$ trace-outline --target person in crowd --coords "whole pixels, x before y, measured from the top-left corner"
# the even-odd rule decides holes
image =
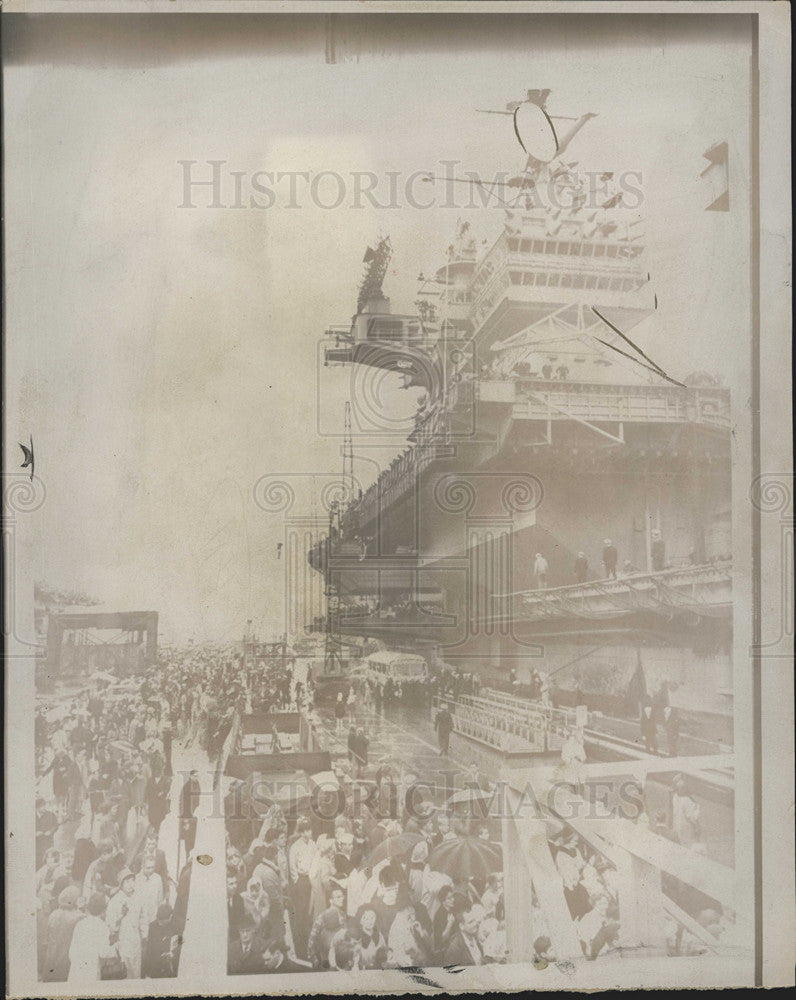
[[[264,955],[266,943],[257,933],[256,923],[252,917],[247,914],[238,926],[237,937],[232,940],[228,947],[227,970],[229,975],[254,974],[264,973],[265,969]]]
[[[343,735],[345,726],[346,705],[343,692],[338,692],[334,708],[334,712],[336,727],[336,733],[339,737]]]
[[[78,909],[79,891],[75,885],[69,885],[59,893],[56,907],[48,917],[44,966],[42,979],[47,982],[65,982],[68,977],[70,962],[69,956],[73,933],[76,926],[86,915]]]
[[[497,927],[488,934],[481,943],[484,964],[506,964],[508,957],[508,951],[505,930],[499,923]]]
[[[227,908],[229,936],[232,937],[236,932],[247,910],[241,894],[238,890],[239,883],[238,874],[233,870],[228,869],[226,882],[227,888]]]
[[[351,748],[352,752],[353,778],[356,780],[360,779],[368,766],[368,758],[369,742],[364,727],[360,726],[355,731],[353,743]]]
[[[162,881],[164,899],[168,894],[169,888],[172,883],[168,870],[165,853],[159,846],[159,833],[152,827],[148,827],[141,847],[132,860],[129,867],[134,874],[138,874],[141,870],[145,859],[150,858],[154,861],[155,871]]]
[[[651,701],[648,698],[644,703],[641,710],[640,721],[640,727],[641,737],[644,741],[646,752],[658,755],[657,729],[657,723],[653,706]]]
[[[396,913],[391,925],[388,937],[388,961],[390,965],[400,968],[412,966],[423,966],[430,961],[433,946],[431,928],[426,917],[421,923],[420,904],[414,904],[407,887],[401,887],[398,891],[396,899]]]
[[[316,850],[309,871],[309,878],[312,889],[310,909],[313,922],[327,907],[331,882],[334,871],[334,858],[336,847],[335,841],[323,834],[316,843]]]
[[[435,910],[432,923],[432,934],[433,948],[435,955],[441,958],[450,944],[458,928],[455,910],[457,900],[451,884],[443,884],[438,891]]]
[[[300,956],[305,954],[312,921],[311,912],[312,889],[309,874],[317,849],[313,840],[310,820],[303,816],[298,819],[296,826],[297,836],[289,850],[289,864],[291,883],[292,915],[292,929],[296,952]]]
[[[268,921],[271,909],[269,897],[262,887],[262,883],[255,875],[249,879],[246,889],[240,895],[245,911],[254,921],[257,929],[261,936],[265,936],[262,932],[263,924]]]
[[[87,899],[96,885],[99,878],[104,891],[116,886],[118,877],[119,863],[119,851],[112,840],[101,840],[98,845],[99,856],[88,867],[84,881],[83,894]]]
[[[311,967],[296,961],[288,955],[288,948],[284,940],[275,939],[266,941],[262,955],[263,963],[263,971],[267,973],[277,973],[281,974],[297,972],[308,972]]]
[[[443,706],[438,712],[435,719],[435,728],[438,740],[440,756],[447,756],[449,752],[449,746],[450,736],[454,727],[453,722],[453,718],[447,707]]]
[[[253,872],[253,876],[261,885],[263,891],[269,899],[271,913],[276,921],[278,915],[284,913],[284,904],[282,875],[279,868],[278,859],[278,848],[274,840],[263,847],[260,860]]]
[[[702,840],[701,815],[700,807],[689,791],[683,774],[677,774],[673,781],[672,808],[672,828],[675,839],[684,846],[694,848],[701,844]]]
[[[377,914],[373,908],[366,905],[360,909],[355,925],[360,946],[360,969],[379,969],[384,967],[388,953],[386,940],[378,925]]]
[[[101,977],[103,961],[113,958],[117,952],[111,945],[108,927],[104,919],[106,900],[102,894],[94,893],[89,898],[86,905],[86,915],[75,925],[69,949],[69,964],[68,983],[96,983]]]
[[[153,857],[148,856],[143,859],[141,870],[135,878],[135,890],[140,908],[140,920],[143,934],[148,933],[149,925],[156,920],[158,907],[164,902],[163,883],[161,878],[155,870],[156,862]]]
[[[486,886],[481,898],[481,904],[484,909],[485,917],[493,917],[502,922],[504,915],[504,895],[503,876],[502,872],[492,872],[487,877],[486,882]]]
[[[609,948],[618,934],[619,926],[616,921],[609,919],[610,900],[607,894],[601,893],[594,898],[592,907],[577,921],[577,931],[585,956],[590,960],[595,960],[603,950]]]
[[[574,574],[576,582],[581,584],[587,582],[588,578],[589,566],[588,560],[584,552],[580,551],[577,555],[574,565]]]
[[[36,868],[40,868],[46,854],[53,846],[54,836],[59,824],[55,812],[48,807],[46,799],[41,796],[37,796],[35,805],[36,809]]]
[[[343,910],[343,894],[341,889],[335,889],[330,896],[330,904],[324,911],[317,916],[312,926],[307,947],[308,957],[314,969],[319,970],[325,970],[330,968],[329,953],[332,941],[337,932],[344,928],[345,922],[345,916]]]
[[[349,971],[361,968],[361,958],[359,941],[355,934],[345,926],[333,936],[330,946],[328,960],[328,966],[330,970],[339,971]]]
[[[120,871],[118,878],[118,890],[110,899],[107,905],[105,919],[110,935],[111,943],[116,944],[119,957],[125,964],[126,978],[140,978],[142,958],[142,937],[148,933],[148,925],[142,926],[142,915],[141,898],[136,892],[135,876],[129,869],[125,868]]]
[[[144,975],[150,978],[167,978],[176,976],[179,957],[180,938],[176,925],[172,908],[166,903],[162,903],[158,908],[156,920],[150,924],[147,933],[144,960]]]
[[[169,809],[168,797],[171,781],[157,768],[148,778],[145,796],[147,805],[149,825],[158,830]]]
[[[179,816],[180,820],[180,832],[186,854],[190,853],[193,849],[196,835],[197,821],[195,816],[201,797],[201,789],[197,770],[193,769],[186,780],[180,794]]]
[[[458,910],[456,919],[457,927],[443,953],[442,959],[443,965],[462,966],[482,965],[483,961],[483,955],[477,934],[479,923],[483,916],[483,909],[477,904],[472,904]]]
[[[680,726],[679,716],[676,710],[669,705],[665,705],[661,713],[661,722],[663,726],[666,737],[667,745],[667,752],[670,757],[676,757],[678,753]]]
[[[618,551],[610,538],[605,538],[603,544],[602,559],[604,567],[605,573],[607,579],[617,579],[617,575]]]

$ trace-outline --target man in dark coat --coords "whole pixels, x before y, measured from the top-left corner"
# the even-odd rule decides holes
[[[606,577],[610,579],[617,579],[616,569],[618,560],[618,551],[609,538],[605,538],[602,556]]]
[[[258,936],[255,921],[249,914],[239,925],[236,937],[231,940],[228,946],[228,974],[232,975],[249,974],[261,974],[266,971],[263,955],[267,943]]]
[[[450,735],[453,729],[453,717],[447,708],[443,707],[438,713],[435,720],[435,724],[441,756],[446,756],[449,751],[449,745]]]
[[[150,923],[145,947],[144,962],[144,975],[151,978],[168,978],[176,976],[179,957],[179,948],[180,944],[171,907],[165,902],[158,907],[156,920]]]
[[[180,798],[180,836],[184,843],[186,855],[193,849],[196,835],[197,822],[195,815],[201,796],[201,790],[197,770],[192,770],[181,791]]]
[[[483,960],[482,952],[478,940],[478,922],[477,913],[470,907],[459,912],[457,917],[458,927],[443,954],[442,965],[447,966],[470,966],[482,964]]]
[[[238,879],[237,874],[233,871],[228,871],[227,876],[227,906],[229,937],[230,941],[235,938],[246,913],[244,902],[238,890]]]
[[[145,794],[147,803],[149,824],[157,831],[169,810],[168,796],[170,789],[170,780],[161,774],[153,775],[148,778]]]
[[[368,764],[368,756],[369,742],[363,727],[359,727],[356,731],[351,747],[352,753],[353,775],[354,779],[359,779]]]

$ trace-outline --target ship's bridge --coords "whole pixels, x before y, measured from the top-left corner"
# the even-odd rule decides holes
[[[635,243],[604,238],[581,239],[576,235],[548,234],[541,228],[538,232],[503,232],[476,269],[469,291],[472,301],[470,318],[478,333],[478,341],[487,344],[497,339],[509,337],[559,311],[564,304],[575,310],[580,306],[594,306],[624,329],[630,329],[653,311],[654,296],[638,260],[642,247]]]

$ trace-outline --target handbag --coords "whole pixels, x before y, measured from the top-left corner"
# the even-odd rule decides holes
[[[101,961],[101,980],[117,980],[126,979],[127,975],[127,970],[124,962],[117,953]]]

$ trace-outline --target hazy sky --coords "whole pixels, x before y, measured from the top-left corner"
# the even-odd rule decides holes
[[[274,553],[283,525],[252,502],[253,485],[263,474],[301,472],[328,478],[340,468],[339,440],[317,432],[341,429],[350,371],[318,368],[318,346],[326,325],[351,321],[365,245],[388,232],[396,252],[385,287],[396,311],[412,311],[416,275],[437,268],[459,218],[468,218],[478,239],[494,239],[503,221],[500,209],[432,208],[354,209],[352,171],[373,171],[382,201],[391,170],[403,181],[416,170],[441,171],[440,160],[455,160],[484,176],[521,168],[524,159],[506,118],[474,114],[474,108],[501,108],[531,87],[551,87],[549,111],[563,115],[597,112],[567,153],[587,169],[642,172],[648,265],[661,308],[635,332],[646,349],[676,376],[701,367],[717,373],[740,395],[746,391],[749,331],[748,148],[748,48],[741,30],[716,44],[709,34],[678,41],[677,32],[617,33],[616,44],[581,33],[571,17],[571,38],[527,32],[527,42],[483,51],[475,25],[469,50],[413,52],[409,44],[329,66],[318,49],[273,45],[180,50],[181,59],[140,48],[121,57],[106,38],[97,44],[94,60],[21,57],[5,69],[6,251],[9,450],[32,433],[48,500],[37,515],[37,579],[89,592],[110,606],[158,609],[166,636],[239,638],[247,616],[265,624],[282,616],[281,570]],[[210,191],[196,188],[193,209],[183,208],[183,160],[196,160],[195,178],[210,177],[209,160],[222,160],[222,201],[233,204],[235,170],[247,205],[257,171],[337,171],[343,179],[346,200],[333,211],[318,208],[299,181],[299,208],[288,208],[285,183],[276,185],[278,203],[267,210],[208,207]],[[730,143],[731,213],[704,213],[703,151],[720,138]],[[416,184],[417,197],[444,199],[444,188]],[[407,395],[393,385],[387,404],[408,407]],[[304,478],[299,498],[308,504],[313,479]],[[376,467],[358,460],[357,471],[367,481]],[[323,185],[319,197],[333,199],[336,187]],[[351,38],[341,34],[341,51],[351,51]],[[388,460],[392,449],[365,455]]]

